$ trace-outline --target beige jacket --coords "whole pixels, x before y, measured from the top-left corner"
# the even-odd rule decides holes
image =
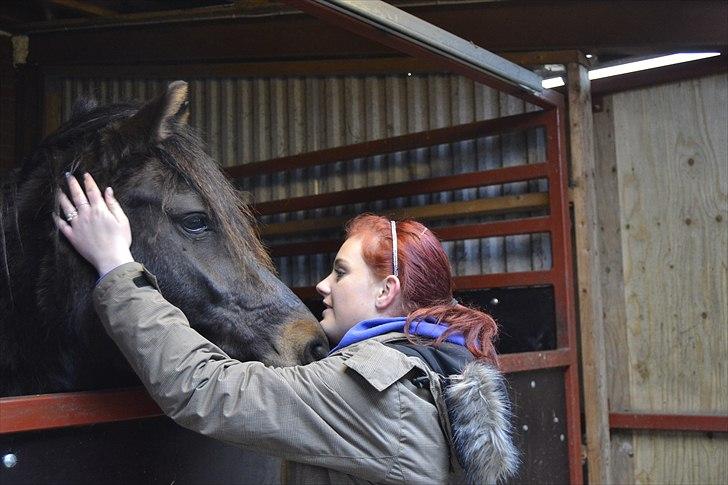
[[[252,450],[277,456],[287,460],[283,473],[284,481],[303,484],[346,483],[447,483],[459,479],[457,460],[451,461],[449,442],[445,435],[450,432],[443,406],[439,379],[433,379],[429,390],[415,387],[408,377],[431,371],[420,359],[406,356],[381,342],[402,338],[403,334],[390,334],[353,344],[320,361],[304,366],[272,369],[257,362],[241,362],[232,359],[190,327],[183,313],[165,300],[156,288],[156,279],[137,263],[128,263],[117,268],[103,278],[94,291],[95,307],[107,331],[120,348],[151,395],[165,413],[179,424],[200,433]],[[151,285],[140,284],[142,274]]]

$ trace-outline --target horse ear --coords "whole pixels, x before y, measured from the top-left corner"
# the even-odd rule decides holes
[[[137,133],[140,131],[157,143],[169,138],[173,133],[174,125],[186,124],[189,117],[188,84],[183,81],[176,81],[169,84],[165,93],[146,104],[125,124],[123,131],[133,131]]]

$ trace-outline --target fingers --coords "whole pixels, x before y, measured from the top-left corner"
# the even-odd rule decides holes
[[[76,208],[89,203],[85,194],[83,190],[77,180],[73,175],[67,173],[66,178],[68,185],[72,201]]]
[[[104,202],[100,191],[95,181],[92,176],[88,173],[84,173],[83,178],[84,184],[86,191],[86,195],[91,206],[95,206]]]
[[[57,196],[59,203],[64,215],[67,216],[72,213],[77,211],[74,205],[62,191],[58,190],[58,194]]]
[[[70,240],[72,233],[72,227],[67,222],[60,218],[58,214],[54,213],[52,214],[53,220],[56,226],[64,235],[64,236]]]
[[[113,194],[113,190],[111,187],[107,187],[105,191],[105,197],[106,203],[109,209],[114,216],[119,222],[123,222],[127,220],[127,218],[123,210],[115,198]]]

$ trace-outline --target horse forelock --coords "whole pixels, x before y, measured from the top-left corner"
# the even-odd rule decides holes
[[[122,185],[130,170],[144,170],[147,161],[158,159],[166,169],[160,176],[166,181],[160,188],[163,200],[170,200],[183,183],[197,193],[207,207],[224,244],[235,261],[243,264],[254,260],[273,272],[272,262],[258,235],[257,224],[248,204],[217,167],[215,163],[204,150],[204,145],[195,130],[183,124],[174,125],[170,137],[156,144],[142,137],[132,139],[127,135],[120,136],[111,147],[103,145],[116,128],[139,111],[139,105],[127,103],[93,107],[77,112],[57,130],[47,137],[12,176],[3,181],[0,220],[2,226],[0,271],[8,289],[12,287],[9,254],[22,259],[22,247],[10,248],[8,240],[12,239],[15,246],[22,245],[18,226],[18,198],[26,198],[26,210],[32,210],[38,218],[49,216],[46,211],[58,212],[59,208],[54,196],[57,190],[65,188],[63,172],[69,172],[79,175],[85,171],[91,172],[102,187],[106,185]],[[55,230],[52,245],[57,257],[62,242],[59,233]],[[13,238],[7,237],[9,233],[15,233]]]
[[[179,126],[172,135],[153,150],[164,166],[170,168],[171,172],[168,176],[173,178],[172,183],[163,185],[167,188],[163,196],[166,202],[179,190],[174,185],[183,183],[196,192],[208,208],[216,228],[220,233],[231,256],[238,262],[243,264],[252,260],[256,261],[272,272],[274,271],[272,262],[258,235],[258,227],[249,205],[219,169],[213,159],[204,151],[202,143],[194,130],[185,126]]]
[[[70,173],[80,173],[83,169],[100,174],[102,183],[122,182],[122,173],[131,165],[137,170],[144,170],[146,162],[152,158],[158,159],[169,171],[160,175],[166,181],[161,186],[163,200],[169,201],[179,189],[177,183],[184,183],[198,194],[207,207],[232,257],[240,264],[255,259],[270,271],[274,271],[272,262],[258,235],[258,228],[250,206],[224,176],[217,165],[205,151],[204,144],[194,129],[184,124],[173,125],[169,136],[160,143],[150,143],[150,139],[142,137],[132,138],[126,134],[116,137],[108,135],[115,133],[114,126],[122,123],[138,112],[140,106],[133,104],[116,104],[81,111],[64,125],[45,145],[76,146],[72,162],[65,164]]]

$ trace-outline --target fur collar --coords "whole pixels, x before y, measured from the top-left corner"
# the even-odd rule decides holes
[[[460,376],[451,376],[450,385],[446,386],[445,397],[452,430],[453,443],[458,459],[464,470],[468,484],[488,484],[497,483],[515,474],[519,463],[518,452],[512,441],[513,427],[511,420],[510,401],[506,391],[506,384],[503,375],[492,366],[482,362],[474,361],[464,367]]]

